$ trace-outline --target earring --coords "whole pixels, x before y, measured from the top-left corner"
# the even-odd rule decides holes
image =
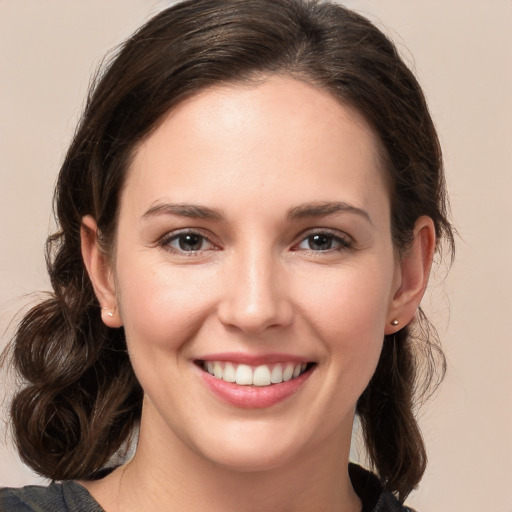
[[[101,309],[106,311],[108,316],[111,317],[113,317],[113,312],[109,311],[110,310],[106,307],[101,307]]]
[[[393,326],[397,326],[399,323],[400,322],[396,319],[393,320],[389,323]]]

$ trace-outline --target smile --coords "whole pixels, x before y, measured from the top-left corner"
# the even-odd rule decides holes
[[[284,363],[265,364],[257,366],[220,361],[200,361],[201,368],[217,379],[230,383],[235,383],[241,386],[260,386],[258,387],[270,386],[274,384],[280,384],[297,378],[311,367],[313,363],[294,363],[290,362]]]

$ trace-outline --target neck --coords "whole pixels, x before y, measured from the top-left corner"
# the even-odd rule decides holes
[[[304,512],[312,510],[326,512],[355,512],[361,510],[360,502],[352,487],[348,473],[348,446],[336,439],[337,450],[332,450],[333,442],[327,442],[310,453],[306,453],[278,467],[255,471],[241,471],[220,465],[206,459],[181,442],[156,442],[154,435],[146,431],[142,425],[137,451],[132,461],[112,475],[118,485],[111,485],[112,490],[117,487],[119,510],[126,512],[133,510],[147,510],[201,512],[205,510],[221,510],[228,512],[243,510],[247,512],[270,510],[277,512]]]

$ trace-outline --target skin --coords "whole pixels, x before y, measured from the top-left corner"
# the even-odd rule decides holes
[[[137,150],[122,194],[115,252],[109,257],[98,249],[96,223],[90,216],[83,219],[82,244],[84,259],[103,310],[103,321],[111,327],[124,326],[133,367],[145,393],[139,443],[133,460],[99,482],[82,482],[108,512],[119,510],[356,511],[362,507],[348,477],[347,464],[356,403],[376,368],[384,337],[411,321],[426,286],[435,244],[433,222],[424,216],[417,220],[412,246],[406,255],[397,255],[391,240],[389,195],[378,155],[378,141],[361,116],[319,88],[285,77],[272,77],[256,85],[234,85],[211,88],[179,104]],[[260,356],[280,352],[316,363],[308,378],[294,395],[270,407],[254,409],[238,408],[221,400],[206,386],[195,360],[220,352]],[[183,251],[183,230],[194,231],[195,250]],[[171,203],[211,209],[206,217],[189,208],[178,213]],[[313,235],[320,235],[324,245],[315,245]],[[337,203],[327,212],[317,206]]]

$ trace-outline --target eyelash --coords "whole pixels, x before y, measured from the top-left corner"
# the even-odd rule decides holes
[[[292,247],[293,251],[302,250],[312,254],[322,254],[336,252],[340,252],[353,248],[353,241],[349,236],[336,231],[336,232],[326,229],[317,229],[302,234],[300,242]],[[312,240],[314,236],[322,237],[329,240],[331,244],[335,244],[337,246],[324,249],[315,250],[311,248],[300,248],[300,245]]]
[[[189,256],[194,256],[202,253],[207,250],[218,250],[218,246],[206,235],[196,230],[189,229],[176,232],[175,231],[168,234],[163,237],[158,241],[158,245],[166,250],[177,254]],[[180,248],[172,247],[171,243],[175,241],[180,242],[185,236],[196,237],[201,244],[207,242],[214,248],[210,249],[187,250]]]
[[[219,250],[219,247],[206,235],[196,230],[189,229],[176,232],[172,232],[164,236],[158,241],[158,245],[166,250],[177,254],[189,256],[199,255],[206,251],[213,250]],[[318,229],[316,230],[307,232],[302,234],[300,242],[292,246],[291,251],[295,252],[301,250],[311,254],[339,252],[353,248],[353,242],[347,235],[343,235],[338,232],[334,233],[326,229]],[[202,246],[205,242],[211,245],[212,248],[192,250],[171,246],[172,242],[176,242],[180,243],[186,236],[194,237]],[[309,241],[311,244],[313,237],[323,237],[325,242],[327,241],[330,245],[334,244],[336,246],[323,249],[301,248],[300,245]]]

